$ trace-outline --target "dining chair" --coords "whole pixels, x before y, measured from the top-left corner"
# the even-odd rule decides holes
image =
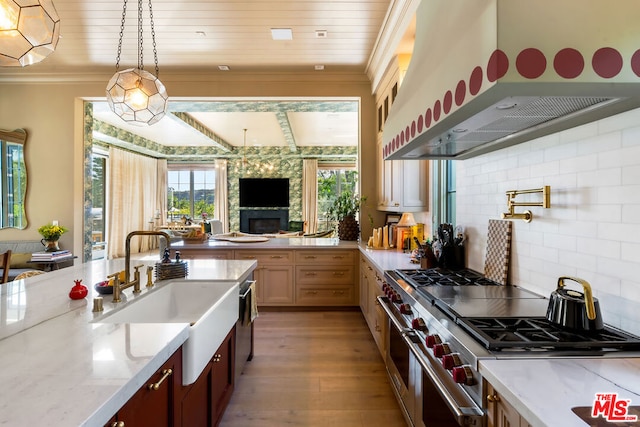
[[[0,283],[6,283],[8,280],[10,267],[11,251],[12,250],[8,250],[4,253],[0,255],[0,266],[3,269],[2,276]]]

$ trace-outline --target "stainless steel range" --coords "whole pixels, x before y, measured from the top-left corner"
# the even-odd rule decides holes
[[[640,338],[606,325],[602,331],[586,333],[567,330],[550,323],[545,317],[549,300],[522,288],[500,285],[471,270],[451,270],[436,268],[427,270],[394,270],[385,272],[384,296],[377,298],[389,318],[389,330],[387,346],[387,368],[397,396],[402,404],[408,421],[415,426],[483,426],[485,422],[486,395],[478,364],[480,359],[550,357],[607,357],[627,355],[629,351],[640,351]]]

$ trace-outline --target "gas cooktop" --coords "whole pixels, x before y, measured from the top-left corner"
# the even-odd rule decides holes
[[[461,326],[489,350],[532,351],[565,350],[593,350],[606,349],[629,350],[640,350],[640,339],[623,331],[606,326],[604,330],[591,333],[573,331],[557,327],[544,318],[499,318],[464,318],[458,319],[457,323]]]
[[[632,351],[640,351],[640,338],[607,325],[604,329],[595,333],[575,331],[557,326],[545,319],[549,300],[537,294],[516,286],[499,284],[470,269],[452,270],[441,268],[434,268],[425,270],[395,270],[386,273],[393,280],[401,280],[413,289],[415,293],[447,316],[487,350],[504,354],[523,356],[550,352],[577,355],[597,354],[607,352]]]

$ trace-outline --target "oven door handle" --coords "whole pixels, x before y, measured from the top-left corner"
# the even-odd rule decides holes
[[[240,299],[246,299],[251,290],[251,285],[255,284],[257,282],[254,280],[253,281],[249,281],[245,282],[250,284],[249,285],[244,293],[245,294],[240,295]]]
[[[388,298],[379,295],[377,299],[383,309],[395,328],[399,331],[401,336],[424,370],[426,371],[434,385],[440,393],[448,407],[451,409],[459,424],[463,425],[468,418],[483,417],[484,413],[480,407],[470,398],[469,399],[472,404],[468,407],[460,407],[453,396],[442,382],[436,373],[420,353],[422,352],[411,339],[406,332],[411,330],[403,326],[388,306]]]

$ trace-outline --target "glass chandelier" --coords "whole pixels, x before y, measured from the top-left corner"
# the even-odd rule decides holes
[[[54,51],[59,40],[60,32],[60,19],[51,0],[0,0],[0,66],[27,66],[41,61]]]
[[[123,10],[116,63],[116,72],[107,84],[106,93],[107,100],[112,111],[121,118],[128,123],[138,125],[151,125],[157,123],[166,114],[168,103],[168,96],[164,85],[158,78],[159,71],[151,0],[149,0],[149,13],[155,65],[155,75],[144,70],[143,57],[143,33],[142,0],[138,0],[138,63],[137,68],[131,68],[118,72],[119,67],[126,13],[127,0],[124,0]]]

